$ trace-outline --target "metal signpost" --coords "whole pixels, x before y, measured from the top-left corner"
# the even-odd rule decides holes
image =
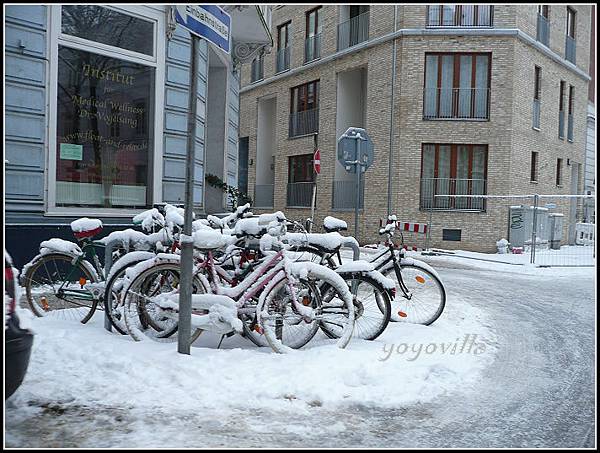
[[[315,174],[315,180],[313,186],[311,205],[311,217],[309,225],[309,233],[313,232],[312,231],[312,227],[314,220],[314,214],[316,202],[317,183],[318,177],[321,171],[321,156],[320,149],[318,149],[316,144],[317,142],[316,133],[315,135],[315,146],[316,150],[313,155],[313,167]]]
[[[185,202],[184,229],[181,244],[181,268],[178,325],[178,352],[184,354],[190,354],[192,278],[193,264],[192,220],[193,216],[193,169],[195,158],[195,145],[197,102],[196,98],[197,88],[197,55],[199,38],[205,38],[229,54],[230,46],[231,17],[224,11],[215,5],[176,5],[175,10],[175,16],[176,22],[190,32],[191,40],[191,64],[190,73],[191,83],[189,95],[189,110],[186,167]]]
[[[356,173],[356,195],[354,237],[358,238],[358,223],[360,204],[360,190],[361,174],[365,172],[368,167],[371,166],[374,160],[374,148],[373,143],[365,129],[362,128],[350,127],[338,138],[338,150],[337,154],[338,160],[344,167],[346,171]]]

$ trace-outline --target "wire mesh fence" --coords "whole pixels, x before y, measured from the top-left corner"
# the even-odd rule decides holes
[[[482,205],[485,200],[485,210],[477,212],[454,209],[443,210],[427,208],[429,217],[427,239],[428,249],[444,253],[511,264],[534,264],[538,266],[595,266],[595,244],[596,224],[584,221],[584,201],[594,200],[594,195],[446,195],[436,195],[435,198],[448,199],[462,199],[463,203],[455,202],[451,206],[461,206],[466,199],[478,200]]]

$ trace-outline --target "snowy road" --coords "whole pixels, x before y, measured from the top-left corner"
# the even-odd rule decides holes
[[[57,404],[45,402],[44,407],[24,408],[23,398],[8,404],[5,410],[6,447],[17,447],[364,447],[595,447],[594,426],[595,399],[594,350],[595,338],[594,269],[536,269],[494,264],[483,265],[454,258],[432,258],[430,262],[440,273],[449,291],[448,304],[465,303],[484,312],[495,337],[496,352],[490,364],[482,369],[476,380],[450,391],[445,390],[433,399],[416,402],[360,405],[355,402],[342,405],[300,403],[291,395],[286,408],[259,405],[251,399],[231,407],[165,408],[148,411],[141,406]],[[384,366],[402,365],[403,358],[391,354]],[[106,384],[117,392],[126,392],[108,378]],[[394,390],[400,393],[406,390],[400,376]],[[59,384],[68,388],[72,383],[67,380]],[[248,382],[248,393],[252,394],[253,384]],[[467,360],[458,355],[453,360]]]

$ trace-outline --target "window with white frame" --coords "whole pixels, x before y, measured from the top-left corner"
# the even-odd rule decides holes
[[[53,12],[55,40],[53,42],[56,67],[52,82],[56,88],[55,127],[51,129],[50,145],[55,149],[49,180],[50,207],[58,209],[70,208],[119,209],[148,207],[152,202],[151,185],[157,132],[155,126],[157,83],[157,20],[122,9],[92,5],[63,5]]]

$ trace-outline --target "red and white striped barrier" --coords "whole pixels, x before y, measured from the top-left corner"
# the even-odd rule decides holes
[[[428,225],[426,224],[420,223],[402,222],[398,221],[397,223],[396,221],[396,227],[404,231],[406,231],[418,233],[423,234],[427,234],[427,229]]]

